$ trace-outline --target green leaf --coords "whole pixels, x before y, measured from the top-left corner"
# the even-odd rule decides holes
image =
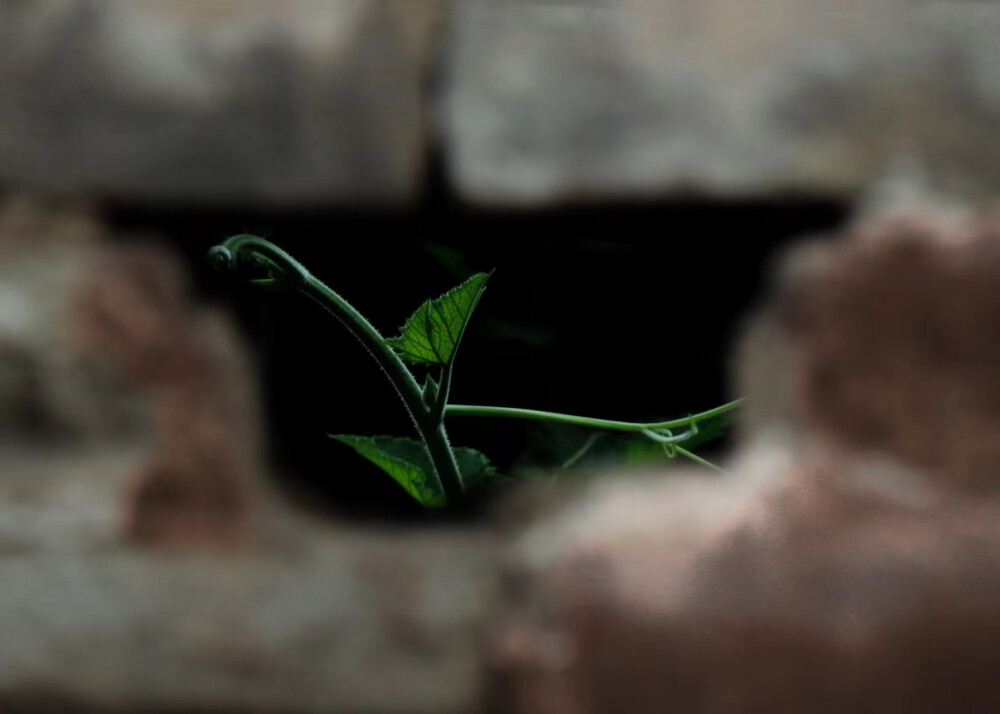
[[[441,506],[445,504],[445,499],[424,447],[420,442],[412,439],[383,436],[371,437],[344,435],[332,435],[333,438],[351,447],[359,454],[381,468],[400,484],[407,492],[424,506]]]
[[[467,490],[483,482],[497,478],[499,475],[484,454],[474,449],[463,447],[456,447],[453,451],[463,481],[463,485]]]
[[[391,476],[412,496],[423,505],[433,507],[445,505],[446,500],[428,455],[422,443],[414,439],[385,436],[369,437],[345,435],[330,435],[335,439],[353,448],[356,452],[376,465]],[[463,481],[463,485],[468,488],[480,482],[497,476],[487,457],[474,449],[460,447],[453,450]]]
[[[386,340],[386,344],[393,348],[401,358],[413,364],[446,365],[452,360],[468,321],[485,288],[485,283],[490,275],[486,273],[478,273],[435,300],[426,300],[409,318],[401,329],[400,336]]]

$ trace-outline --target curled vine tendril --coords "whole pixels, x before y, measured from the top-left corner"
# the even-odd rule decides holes
[[[264,288],[294,289],[304,287],[311,276],[308,270],[284,251],[269,242],[252,235],[244,234],[234,236],[209,250],[207,257],[210,263],[215,269],[244,277],[253,285]]]
[[[649,439],[662,445],[664,453],[672,460],[677,454],[677,444],[687,441],[698,434],[698,429],[697,422],[692,421],[688,429],[680,434],[674,435],[672,430],[668,428],[658,429],[644,429],[640,432]]]

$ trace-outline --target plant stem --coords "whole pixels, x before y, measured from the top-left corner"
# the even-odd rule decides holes
[[[599,431],[598,433],[591,434],[581,447],[580,447],[559,467],[558,471],[565,471],[570,469],[586,455],[602,435]]]
[[[388,347],[379,332],[352,306],[338,294],[312,275],[305,267],[278,247],[263,239],[252,235],[237,235],[227,240],[213,251],[217,251],[213,257],[238,261],[242,255],[252,258],[263,257],[265,262],[279,271],[279,276],[253,281],[258,285],[269,287],[286,287],[297,290],[316,302],[340,321],[362,344],[383,370],[404,403],[428,452],[447,501],[453,503],[459,499],[463,491],[461,477],[441,419],[423,401],[421,389],[410,371],[392,349]]]
[[[430,415],[432,420],[439,424],[443,424],[444,415],[450,393],[452,379],[454,358],[443,367],[441,371],[437,397],[432,407]]]
[[[402,399],[426,447],[447,502],[456,503],[464,492],[461,477],[440,416],[424,404],[421,389],[410,371],[386,344],[381,336],[367,320],[334,291],[317,279],[311,277],[300,291],[318,303],[342,322],[362,343],[379,364]]]
[[[676,452],[701,465],[721,473],[726,473],[725,470],[684,448],[676,445],[673,446]]]
[[[738,399],[709,410],[682,418],[660,422],[638,423],[599,419],[546,411],[507,407],[464,405],[448,405],[445,410],[445,416],[470,417],[499,417],[546,421],[609,430],[628,432],[639,432],[684,427],[725,413],[738,407],[744,400]]]

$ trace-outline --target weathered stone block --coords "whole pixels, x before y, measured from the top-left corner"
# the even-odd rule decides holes
[[[951,218],[926,211],[863,223],[838,240],[816,239],[794,249],[785,261],[783,275],[770,298],[771,309],[760,315],[746,342],[742,380],[745,389],[763,397],[764,404],[749,406],[751,428],[759,433],[781,423],[798,450],[808,453],[830,450],[878,459],[891,459],[933,481],[937,490],[995,495],[1000,489],[1000,447],[994,436],[1000,428],[1000,344],[991,328],[1000,322],[1000,226],[994,218]]]
[[[236,557],[205,554],[166,558],[109,546],[96,553],[55,551],[0,555],[0,617],[5,633],[0,644],[0,707],[7,712],[211,712],[465,714],[482,710],[483,672],[478,654],[485,611],[493,607],[490,544],[465,537],[461,543],[427,534],[402,536],[314,531],[297,543]]]
[[[677,470],[672,478],[606,479],[559,514],[548,514],[519,541],[520,605],[496,638],[496,665],[507,672],[512,709],[523,712],[719,712],[974,711],[1000,708],[1000,696],[989,674],[1000,666],[995,640],[1000,634],[1000,503],[1000,464],[995,445],[998,426],[997,343],[990,330],[1000,308],[1000,245],[996,220],[948,222],[913,216],[857,226],[846,236],[800,248],[785,270],[749,340],[741,387],[750,391],[748,439],[725,477]]]
[[[73,213],[61,215],[29,201],[0,210],[0,374],[13,376],[0,384],[0,711],[11,712],[210,712],[471,714],[484,708],[485,674],[481,653],[485,624],[496,605],[497,541],[487,531],[396,533],[323,525],[291,510],[264,484],[259,461],[262,440],[250,371],[226,320],[191,299],[183,271],[169,252],[146,241],[114,242],[97,225]]]
[[[88,273],[92,273],[103,231],[80,211],[52,211],[32,201],[15,199],[0,206],[0,441],[9,444],[16,441],[77,443],[89,441],[141,439],[147,423],[146,403],[106,359],[84,357],[73,335],[72,292]]]
[[[250,369],[233,332],[222,317],[195,306],[179,266],[169,252],[150,244],[116,245],[100,240],[101,228],[74,214],[62,216],[25,200],[0,211],[0,304],[4,316],[0,323],[0,458],[6,483],[13,484],[15,514],[56,488],[59,478],[51,474],[33,486],[22,474],[46,470],[40,453],[51,452],[52,473],[99,474],[88,462],[111,464],[101,483],[80,483],[78,490],[94,489],[95,495],[81,499],[81,513],[89,513],[88,503],[115,515],[122,538],[149,546],[245,547],[252,540],[261,444]],[[59,519],[37,519],[53,527]],[[26,530],[39,536],[40,525]],[[127,458],[110,458],[116,451]]]
[[[256,201],[274,203],[398,202],[413,194],[419,185],[424,149],[422,83],[438,0],[296,0],[274,4],[260,0],[158,1],[101,0],[21,2],[6,0],[0,4],[0,182],[50,192],[94,194],[128,200]]]
[[[462,194],[474,201],[520,205],[594,199],[695,195],[753,197],[786,195],[852,196],[890,174],[930,185],[936,190],[973,194],[992,191],[1000,182],[1000,149],[992,139],[1000,125],[998,96],[1000,8],[992,3],[938,3],[796,0],[686,2],[682,0],[523,0],[516,2],[470,0],[453,4],[453,33],[442,105],[450,173]]]

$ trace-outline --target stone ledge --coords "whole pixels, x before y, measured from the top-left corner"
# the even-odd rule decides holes
[[[415,195],[423,178],[424,146],[422,82],[437,0],[296,0],[277,4],[254,0],[239,2],[131,2],[127,0],[44,1],[5,4],[0,27],[0,182],[28,189],[140,201],[145,200],[288,203],[398,203]]]
[[[1000,126],[997,33],[1000,28],[1000,8],[991,3],[938,3],[796,0],[686,2],[682,0],[625,0],[613,3],[587,0],[502,2],[471,0],[453,5],[453,30],[443,104],[444,136],[452,176],[461,195],[481,203],[528,206],[599,199],[687,196],[734,198],[792,195],[852,197],[889,176],[959,194],[988,194],[1000,181],[1000,152],[992,138]]]
[[[1000,11],[994,3],[845,0],[832,5],[822,0],[713,0],[695,5],[681,0],[519,0],[390,0],[194,1],[42,0],[6,4],[0,26],[0,183],[21,188],[129,201],[193,201],[206,204],[325,205],[401,204],[421,195],[431,145],[444,148],[450,182],[469,201],[505,206],[543,206],[577,201],[697,196],[744,198],[796,195],[851,198],[886,180],[962,196],[982,197],[1000,183],[1000,150],[993,139],[1000,124],[1000,55],[993,40],[1000,29]]]
[[[30,709],[36,698],[72,710],[129,712],[236,711],[299,713],[316,712],[462,714],[481,710],[483,622],[494,603],[493,549],[488,540],[465,536],[460,541],[430,534],[383,535],[331,530],[326,535],[311,533],[308,547],[275,548],[237,557],[194,555],[160,558],[115,548],[81,557],[79,553],[52,551],[0,556],[0,617],[5,633],[0,642],[0,704]]]

